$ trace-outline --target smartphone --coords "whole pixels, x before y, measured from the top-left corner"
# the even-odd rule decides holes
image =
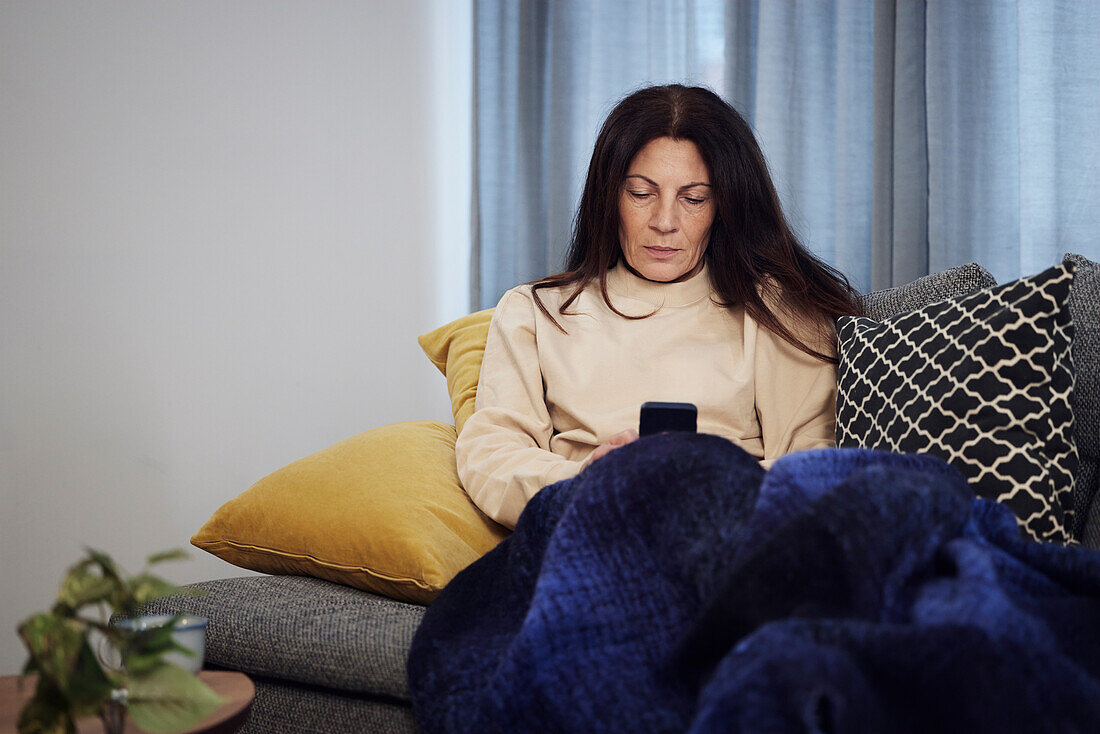
[[[695,405],[690,403],[660,402],[646,402],[641,406],[639,428],[639,434],[643,436],[670,431],[676,431],[697,432],[697,409]]]

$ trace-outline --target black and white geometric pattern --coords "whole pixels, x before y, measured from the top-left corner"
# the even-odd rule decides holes
[[[1012,508],[1028,535],[1038,540],[1065,542],[1070,538],[1074,476],[1079,462],[1074,442],[1071,403],[1074,376],[1071,358],[1072,328],[1067,304],[1074,266],[1063,264],[1031,277],[969,295],[949,299],[881,321],[848,316],[838,320],[839,351],[837,417],[837,445],[937,455],[961,471],[979,496],[995,499]]]

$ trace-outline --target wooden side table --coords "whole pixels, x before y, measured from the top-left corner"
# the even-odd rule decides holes
[[[199,678],[227,701],[185,734],[230,734],[237,731],[247,719],[255,693],[254,685],[245,674],[229,671],[200,671]],[[0,734],[15,734],[20,711],[26,702],[33,696],[35,685],[35,676],[27,676],[20,691],[18,683],[21,676],[0,676]],[[103,734],[102,722],[96,717],[79,720],[77,727],[78,734]],[[128,719],[125,728],[126,734],[142,734],[140,730]]]

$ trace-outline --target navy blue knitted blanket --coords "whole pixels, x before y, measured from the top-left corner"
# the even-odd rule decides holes
[[[415,711],[424,732],[1093,732],[1100,731],[1100,553],[1024,540],[1007,508],[974,497],[962,476],[937,459],[852,449],[811,451],[784,457],[765,473],[753,458],[720,437],[667,434],[645,438],[613,452],[577,477],[543,489],[526,507],[512,536],[453,580],[429,608],[411,649],[407,672]]]

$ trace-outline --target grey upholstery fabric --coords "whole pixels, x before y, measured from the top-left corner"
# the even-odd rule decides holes
[[[1082,461],[1077,476],[1078,485],[1075,486],[1075,507],[1080,514],[1076,519],[1078,523],[1078,530],[1075,536],[1082,544],[1089,548],[1100,549],[1100,502],[1097,498],[1100,493],[1100,462],[1095,460],[1087,462]]]
[[[1095,502],[1098,486],[1100,470],[1100,264],[1093,262],[1078,254],[1066,254],[1064,261],[1076,265],[1076,274],[1069,301],[1075,332],[1072,352],[1076,376],[1073,399],[1076,441],[1080,459],[1080,467],[1074,492],[1075,536],[1089,547],[1100,548],[1100,503]]]
[[[938,301],[955,296],[968,294],[997,284],[995,278],[983,267],[974,262],[924,276],[902,286],[871,292],[862,296],[861,301],[868,317],[879,321],[897,314],[912,311]]]
[[[408,701],[405,663],[413,635],[427,607],[401,602],[315,578],[288,576],[258,576],[202,582],[192,586],[207,593],[202,596],[174,596],[150,604],[149,613],[191,613],[208,617],[206,660],[211,664],[256,676]]]
[[[241,734],[300,734],[318,732],[385,732],[391,734],[415,734],[419,731],[411,704],[344,693],[259,678],[254,678],[256,693],[248,720],[240,730]]]

